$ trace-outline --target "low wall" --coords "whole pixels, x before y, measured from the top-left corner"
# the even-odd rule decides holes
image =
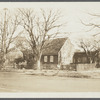
[[[42,68],[45,69],[56,69],[57,68],[57,64],[42,64]]]
[[[67,65],[63,65],[61,66],[61,70],[62,70],[75,71],[76,69],[76,64],[71,64]]]
[[[78,71],[82,71],[91,70],[95,68],[96,64],[94,63],[92,64],[77,64],[76,69]]]
[[[75,71],[82,71],[91,70],[95,68],[96,66],[96,64],[92,63],[94,64],[77,64],[63,65],[61,66],[61,70]],[[57,64],[41,64],[41,68],[44,69],[57,69]]]

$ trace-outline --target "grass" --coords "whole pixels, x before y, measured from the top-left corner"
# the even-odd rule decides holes
[[[83,73],[75,72],[67,72],[69,73],[58,74],[58,76],[62,77],[66,77],[77,78],[91,78],[91,76],[82,74]]]
[[[74,71],[60,70],[40,70],[42,71],[36,70],[31,70],[33,69],[28,70],[24,69],[25,70],[21,69],[23,70],[19,69],[21,70],[15,69],[17,70],[14,69],[10,69],[12,70],[1,70],[5,72],[5,71],[8,72],[14,72],[23,73],[29,75],[36,75],[40,76],[38,75],[47,76],[54,76],[65,77],[78,78],[100,78],[100,69],[96,69],[89,71],[91,70],[87,71],[81,71],[77,72],[79,71]]]
[[[87,71],[78,71],[80,72],[76,71],[72,71],[60,70],[44,70],[40,71],[34,70],[25,71],[25,74],[33,75],[37,75],[48,76],[52,76],[65,77],[78,78],[100,78],[100,69],[93,69],[95,70]]]
[[[59,70],[47,70],[39,71],[33,70],[35,71],[26,71],[25,74],[30,75],[36,75],[49,76],[53,76],[66,77],[79,78],[90,78],[90,75],[89,75],[82,73],[74,71],[67,71],[63,70],[65,71]]]

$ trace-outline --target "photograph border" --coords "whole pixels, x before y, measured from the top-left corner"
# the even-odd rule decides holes
[[[40,97],[42,100],[46,99],[45,100],[47,99],[48,100],[54,99],[53,100],[57,99],[56,100],[58,99],[61,100],[64,100],[65,97],[67,100],[97,100],[97,98],[100,98],[100,93],[96,92],[92,93],[91,92],[87,92],[83,93],[84,92],[79,93],[77,92],[73,93],[75,92],[71,93],[60,93],[56,92],[58,93],[6,93],[8,94],[4,93],[0,93],[0,98],[1,100],[5,100],[6,97],[7,100],[11,100],[11,99],[15,100],[19,99],[20,100],[40,100]],[[0,0],[0,2],[100,2],[99,0]]]

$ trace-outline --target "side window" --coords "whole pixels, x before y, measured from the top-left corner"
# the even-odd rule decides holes
[[[47,62],[48,60],[47,56],[44,56],[44,62]]]
[[[52,56],[50,56],[50,62],[54,62],[54,57]]]

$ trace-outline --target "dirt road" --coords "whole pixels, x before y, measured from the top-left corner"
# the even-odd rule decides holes
[[[0,72],[0,92],[100,92],[100,79],[88,79],[82,78],[84,79],[78,78],[69,78],[63,77],[51,76],[53,77],[49,76],[39,76],[29,75],[25,75],[24,73],[8,72]]]

